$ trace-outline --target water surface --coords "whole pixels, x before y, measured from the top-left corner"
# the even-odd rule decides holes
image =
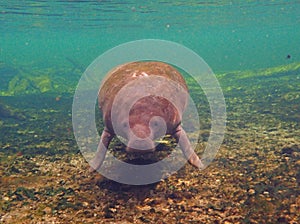
[[[89,65],[95,57],[114,46],[129,41],[146,38],[154,38],[170,40],[180,43],[194,50],[205,59],[215,72],[224,71],[263,68],[286,64],[292,61],[299,61],[300,37],[300,1],[190,1],[108,1],[104,0],[94,1],[14,1],[4,0],[0,2],[1,61],[10,62],[21,64],[31,63],[37,66],[58,66],[67,63],[66,57],[70,57],[79,61],[85,66]],[[287,55],[292,57],[287,61]]]

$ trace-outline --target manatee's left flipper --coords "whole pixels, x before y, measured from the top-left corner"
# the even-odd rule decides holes
[[[196,167],[200,169],[204,168],[204,166],[200,159],[197,155],[192,148],[189,140],[186,133],[182,127],[183,126],[179,125],[176,130],[176,131],[173,135],[173,136],[179,144],[180,147],[183,153],[187,159],[189,163]]]
[[[90,167],[89,171],[92,172],[99,169],[104,161],[107,150],[108,147],[111,141],[114,136],[114,134],[112,134],[105,128],[102,133],[100,141],[98,145],[97,151],[95,156],[89,163],[91,167]]]

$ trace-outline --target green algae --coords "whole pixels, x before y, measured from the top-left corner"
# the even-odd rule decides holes
[[[0,91],[0,95],[4,96],[23,95],[45,93],[73,93],[79,79],[82,74],[82,70],[76,69],[72,67],[56,68],[30,69],[29,66],[24,66],[20,69],[11,66],[3,68],[3,72],[7,71],[10,76],[6,76],[7,88],[2,87]],[[257,82],[257,78],[275,80],[279,78],[287,81],[292,77],[299,77],[300,73],[300,63],[291,63],[291,64],[280,66],[264,69],[240,71],[235,71],[217,74],[216,75],[222,87],[223,91],[242,91],[240,82],[248,81],[250,85],[254,85],[258,88],[262,88],[266,87],[262,83]],[[199,86],[195,86],[196,82],[188,76],[187,81],[192,96],[195,93],[199,93]],[[293,88],[295,87],[295,83],[293,83]],[[200,93],[202,94],[200,89]]]
[[[278,66],[264,69],[252,70],[235,71],[218,74],[217,73],[217,77],[221,79],[230,77],[235,76],[235,78],[242,79],[249,78],[260,77],[264,78],[269,77],[288,76],[293,75],[300,75],[300,64],[299,62],[295,62],[287,65]]]
[[[43,93],[52,90],[52,82],[49,76],[47,75],[43,75],[45,76],[32,76],[28,77],[16,76],[9,82],[7,93],[9,95],[33,94],[36,93]]]
[[[36,68],[31,69],[29,65],[21,67],[23,69],[16,68],[9,70],[10,74],[9,76],[5,75],[3,80],[6,84],[0,86],[0,96],[14,96],[34,94],[49,93],[69,93],[74,92],[76,85],[81,74],[79,70],[68,67],[62,68],[44,68],[40,69]],[[1,66],[0,68],[0,75],[1,73]],[[6,69],[4,72],[9,69]]]
[[[35,87],[42,93],[47,92],[53,89],[52,84],[52,82],[49,76],[48,75],[44,75],[46,76],[34,77],[31,79],[32,83],[34,83]]]
[[[286,93],[287,94],[283,95],[283,99],[288,102],[290,102],[295,101],[300,99],[300,91],[294,91],[296,92],[292,92]]]

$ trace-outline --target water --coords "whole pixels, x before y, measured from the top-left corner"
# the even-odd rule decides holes
[[[150,1],[144,2],[134,1],[6,1],[0,2],[1,40],[1,61],[19,63],[32,63],[45,66],[57,66],[66,63],[66,56],[80,61],[85,67],[91,63],[93,59],[105,51],[119,44],[137,39],[150,38],[166,39],[180,43],[192,49],[203,57],[215,72],[259,68],[264,68],[281,65],[300,60],[299,52],[300,46],[300,18],[299,13],[300,5],[299,1],[168,1]],[[292,55],[291,60],[286,60],[286,55]]]
[[[214,1],[173,1],[163,0],[159,1],[59,0],[1,0],[0,5],[0,223],[156,223],[160,221],[164,223],[300,223],[300,14],[300,1],[275,0],[271,1]],[[152,185],[138,186],[119,184],[95,173],[89,173],[89,165],[83,157],[75,140],[72,123],[72,102],[77,83],[86,68],[97,56],[124,42],[151,38],[174,41],[187,47],[199,54],[208,64],[216,75],[225,97],[227,121],[224,139],[216,157],[203,172],[187,164],[165,180]],[[185,76],[199,116],[200,131],[193,129],[188,133],[189,140],[197,143],[195,151],[200,157],[211,136],[211,108],[205,95],[194,80]],[[125,153],[124,146],[117,141],[113,141],[109,150],[117,157],[135,164],[152,163],[151,155],[129,155]],[[155,157],[172,158],[171,150],[174,145],[170,138],[161,139]],[[97,132],[104,128],[98,108],[96,114]],[[188,112],[186,125],[194,126],[194,121]],[[94,127],[87,122],[83,122],[84,131]],[[90,136],[82,140],[97,145]],[[86,147],[83,151],[96,150],[91,147]],[[115,167],[106,171],[114,174]],[[116,176],[124,174],[129,170],[125,169]],[[223,101],[212,99],[215,104]],[[215,135],[221,136],[217,130]]]

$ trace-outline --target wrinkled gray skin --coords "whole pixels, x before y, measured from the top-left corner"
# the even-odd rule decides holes
[[[198,168],[203,168],[202,162],[192,148],[186,133],[180,124],[182,115],[188,100],[187,86],[183,78],[179,72],[170,65],[160,62],[134,62],[122,65],[109,72],[101,85],[98,97],[100,109],[102,112],[105,125],[96,154],[90,163],[91,167],[90,171],[97,170],[101,167],[105,157],[107,149],[114,136],[119,135],[128,140],[126,150],[128,152],[141,152],[139,153],[151,152],[155,150],[154,140],[167,134],[175,138],[189,163]],[[143,97],[143,93],[147,91],[151,94]]]

